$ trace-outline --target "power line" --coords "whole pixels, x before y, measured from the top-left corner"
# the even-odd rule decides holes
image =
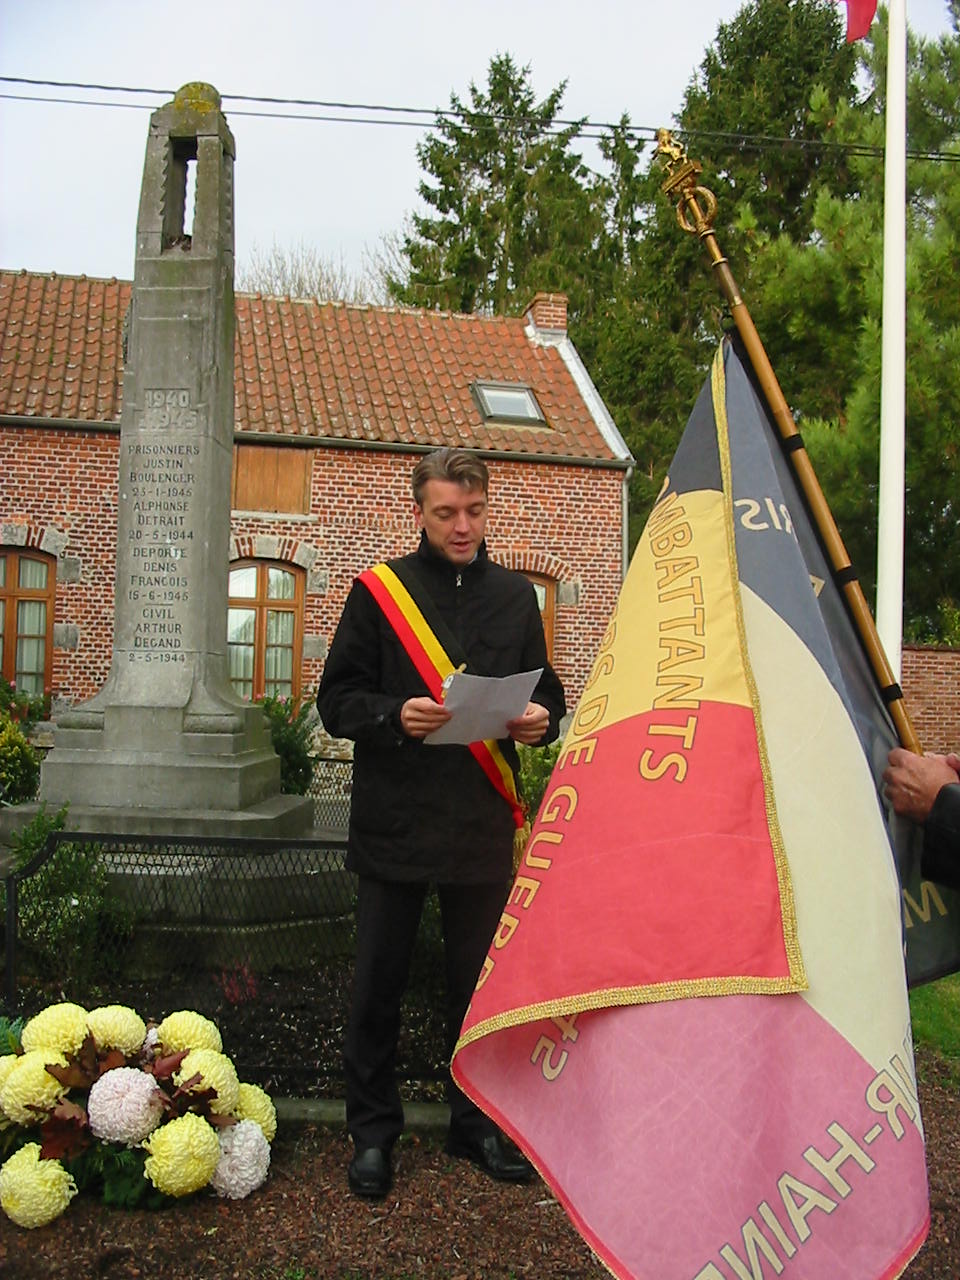
[[[401,126],[422,128],[430,126],[428,121],[406,120],[384,120],[355,116],[309,114],[298,112],[271,112],[231,110],[230,117],[247,117],[312,122]],[[154,110],[150,104],[32,95],[23,95],[0,92],[0,100],[6,100],[63,105],[90,106],[139,110]]]
[[[474,120],[514,121],[516,117],[503,113],[344,102],[223,93],[220,101],[251,102],[265,105],[318,108],[324,113],[231,109],[230,116],[324,123],[430,128],[445,120],[468,125]],[[759,134],[674,129],[678,135],[689,140],[697,139],[736,151],[816,151],[869,158],[882,158],[885,149],[879,145],[823,139],[800,139]],[[171,98],[176,90],[155,88],[35,79],[0,75],[0,83]],[[0,99],[39,103],[147,110],[154,109],[152,104],[0,92]],[[579,120],[555,119],[545,133],[555,136],[574,128],[578,139],[598,140],[621,127],[620,123],[594,122],[585,117]],[[954,163],[960,161],[960,152],[907,148],[908,159]],[[637,142],[653,141],[658,130],[655,126],[628,125],[625,133]],[[342,114],[373,111],[376,115]]]

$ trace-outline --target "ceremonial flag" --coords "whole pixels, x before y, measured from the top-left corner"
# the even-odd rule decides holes
[[[847,20],[846,41],[849,43],[866,36],[876,14],[877,0],[844,0],[847,10]]]
[[[600,1259],[620,1280],[809,1280],[892,1280],[918,1250],[930,1224],[904,965],[900,886],[876,783],[893,734],[775,431],[733,344],[719,351],[640,542],[557,763],[462,1028],[452,1067],[457,1082],[527,1153]]]

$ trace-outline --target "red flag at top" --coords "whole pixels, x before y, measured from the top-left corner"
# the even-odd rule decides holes
[[[844,0],[847,8],[847,22],[846,41],[849,43],[866,36],[875,17],[877,6],[877,0]]]

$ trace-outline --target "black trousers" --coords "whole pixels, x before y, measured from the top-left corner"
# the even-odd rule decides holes
[[[385,882],[360,876],[357,912],[358,936],[352,999],[344,1046],[347,1125],[356,1147],[376,1146],[389,1150],[403,1131],[404,1115],[395,1075],[401,1006],[409,976],[411,959],[428,886],[424,883]],[[484,960],[505,903],[508,886],[500,880],[494,884],[441,884],[437,886],[444,940],[446,991],[446,1055],[449,1060]],[[447,1095],[451,1111],[451,1131],[464,1136],[490,1132],[494,1125],[448,1078]]]

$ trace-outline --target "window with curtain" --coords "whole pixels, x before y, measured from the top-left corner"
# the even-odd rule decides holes
[[[0,677],[15,685],[18,691],[33,696],[50,692],[51,685],[55,576],[55,560],[38,552],[8,549],[0,551]]]
[[[555,605],[556,601],[556,582],[552,578],[542,575],[527,573],[526,577],[533,584],[537,598],[544,629],[548,660],[553,663]]]
[[[302,569],[281,562],[245,560],[236,562],[230,568],[228,594],[228,652],[229,674],[234,687],[241,696],[255,700],[265,695],[300,698],[304,586],[305,576]]]

